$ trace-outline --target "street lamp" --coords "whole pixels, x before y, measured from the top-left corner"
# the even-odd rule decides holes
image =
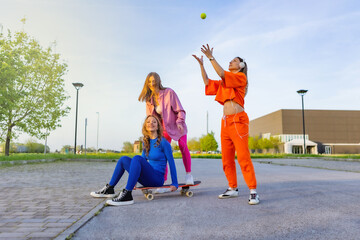
[[[76,149],[77,133],[77,124],[78,108],[78,93],[81,87],[82,88],[84,85],[81,83],[72,83],[74,87],[75,87],[77,91],[76,102],[76,113],[75,128],[75,137],[74,150],[74,154],[76,154]]]
[[[301,95],[302,101],[302,112],[303,128],[303,139],[304,143],[303,148],[303,154],[306,154],[306,150],[305,135],[305,127],[304,112],[304,102],[303,97],[307,92],[309,90],[300,89],[302,90],[298,90],[297,93]]]
[[[99,112],[96,112],[97,116],[98,114],[97,123],[97,144],[96,153],[98,153],[98,144],[99,130]]]
[[[85,118],[85,155],[86,157],[87,149],[86,141],[87,139],[86,140],[87,136],[87,118]]]

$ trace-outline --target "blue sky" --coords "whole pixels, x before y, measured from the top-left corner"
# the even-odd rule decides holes
[[[56,50],[70,67],[65,77],[65,90],[72,97],[65,103],[72,108],[70,114],[62,119],[62,127],[51,133],[47,140],[52,152],[66,144],[73,145],[74,137],[76,91],[71,83],[82,82],[85,86],[79,91],[78,144],[85,144],[85,118],[88,118],[87,147],[96,147],[97,131],[97,112],[99,112],[99,147],[103,148],[121,150],[124,141],[133,141],[141,135],[141,126],[145,116],[145,105],[137,100],[148,73],[154,71],[160,74],[163,85],[176,91],[187,113],[188,139],[206,134],[206,113],[209,112],[209,130],[214,131],[216,138],[220,144],[220,121],[222,114],[222,106],[214,101],[214,97],[205,95],[199,67],[192,54],[201,55],[201,45],[208,43],[214,48],[214,55],[223,68],[227,69],[229,61],[236,56],[244,57],[249,67],[249,92],[245,100],[245,108],[251,120],[280,109],[301,109],[301,97],[295,92],[300,89],[308,89],[305,99],[305,109],[327,109],[360,110],[360,4],[358,0],[314,1],[290,1],[280,0],[258,1],[244,0],[240,1],[178,0],[71,0],[0,0],[0,23],[5,31],[9,29],[14,32],[23,29],[20,18],[27,17],[24,30],[34,37],[45,47],[56,41]],[[205,67],[210,78],[218,79],[209,62],[205,59]],[[24,142],[29,136],[21,135],[18,140]],[[201,12],[208,14],[205,20],[200,19]]]

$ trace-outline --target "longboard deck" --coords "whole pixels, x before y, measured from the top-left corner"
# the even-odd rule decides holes
[[[170,188],[171,185],[170,184],[166,184],[168,185],[164,185],[159,187],[147,187],[149,186],[145,187],[144,186],[142,187],[136,187],[135,185],[134,190],[142,190],[149,189],[166,188]],[[181,186],[181,188],[190,187],[192,187],[197,186],[202,182],[200,181],[194,181],[194,185],[188,185],[184,183],[183,183],[178,184],[179,189]]]
[[[147,199],[149,200],[153,200],[154,199],[154,195],[151,189],[164,188],[170,188],[171,185],[169,184],[158,187],[134,187],[134,190],[142,190],[142,192]],[[199,185],[202,182],[200,181],[194,181],[194,185],[190,185],[182,183],[178,184],[181,189],[180,192],[181,195],[186,195],[187,197],[191,197],[193,196],[193,192],[190,189],[190,187],[194,187]]]

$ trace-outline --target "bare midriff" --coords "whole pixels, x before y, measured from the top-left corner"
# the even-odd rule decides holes
[[[244,108],[236,102],[231,100],[229,100],[224,103],[223,112],[224,115],[231,115],[245,111],[244,110]]]

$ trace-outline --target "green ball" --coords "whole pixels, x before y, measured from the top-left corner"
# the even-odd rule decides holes
[[[201,13],[200,17],[203,19],[207,18],[206,17],[206,14],[205,13]]]

